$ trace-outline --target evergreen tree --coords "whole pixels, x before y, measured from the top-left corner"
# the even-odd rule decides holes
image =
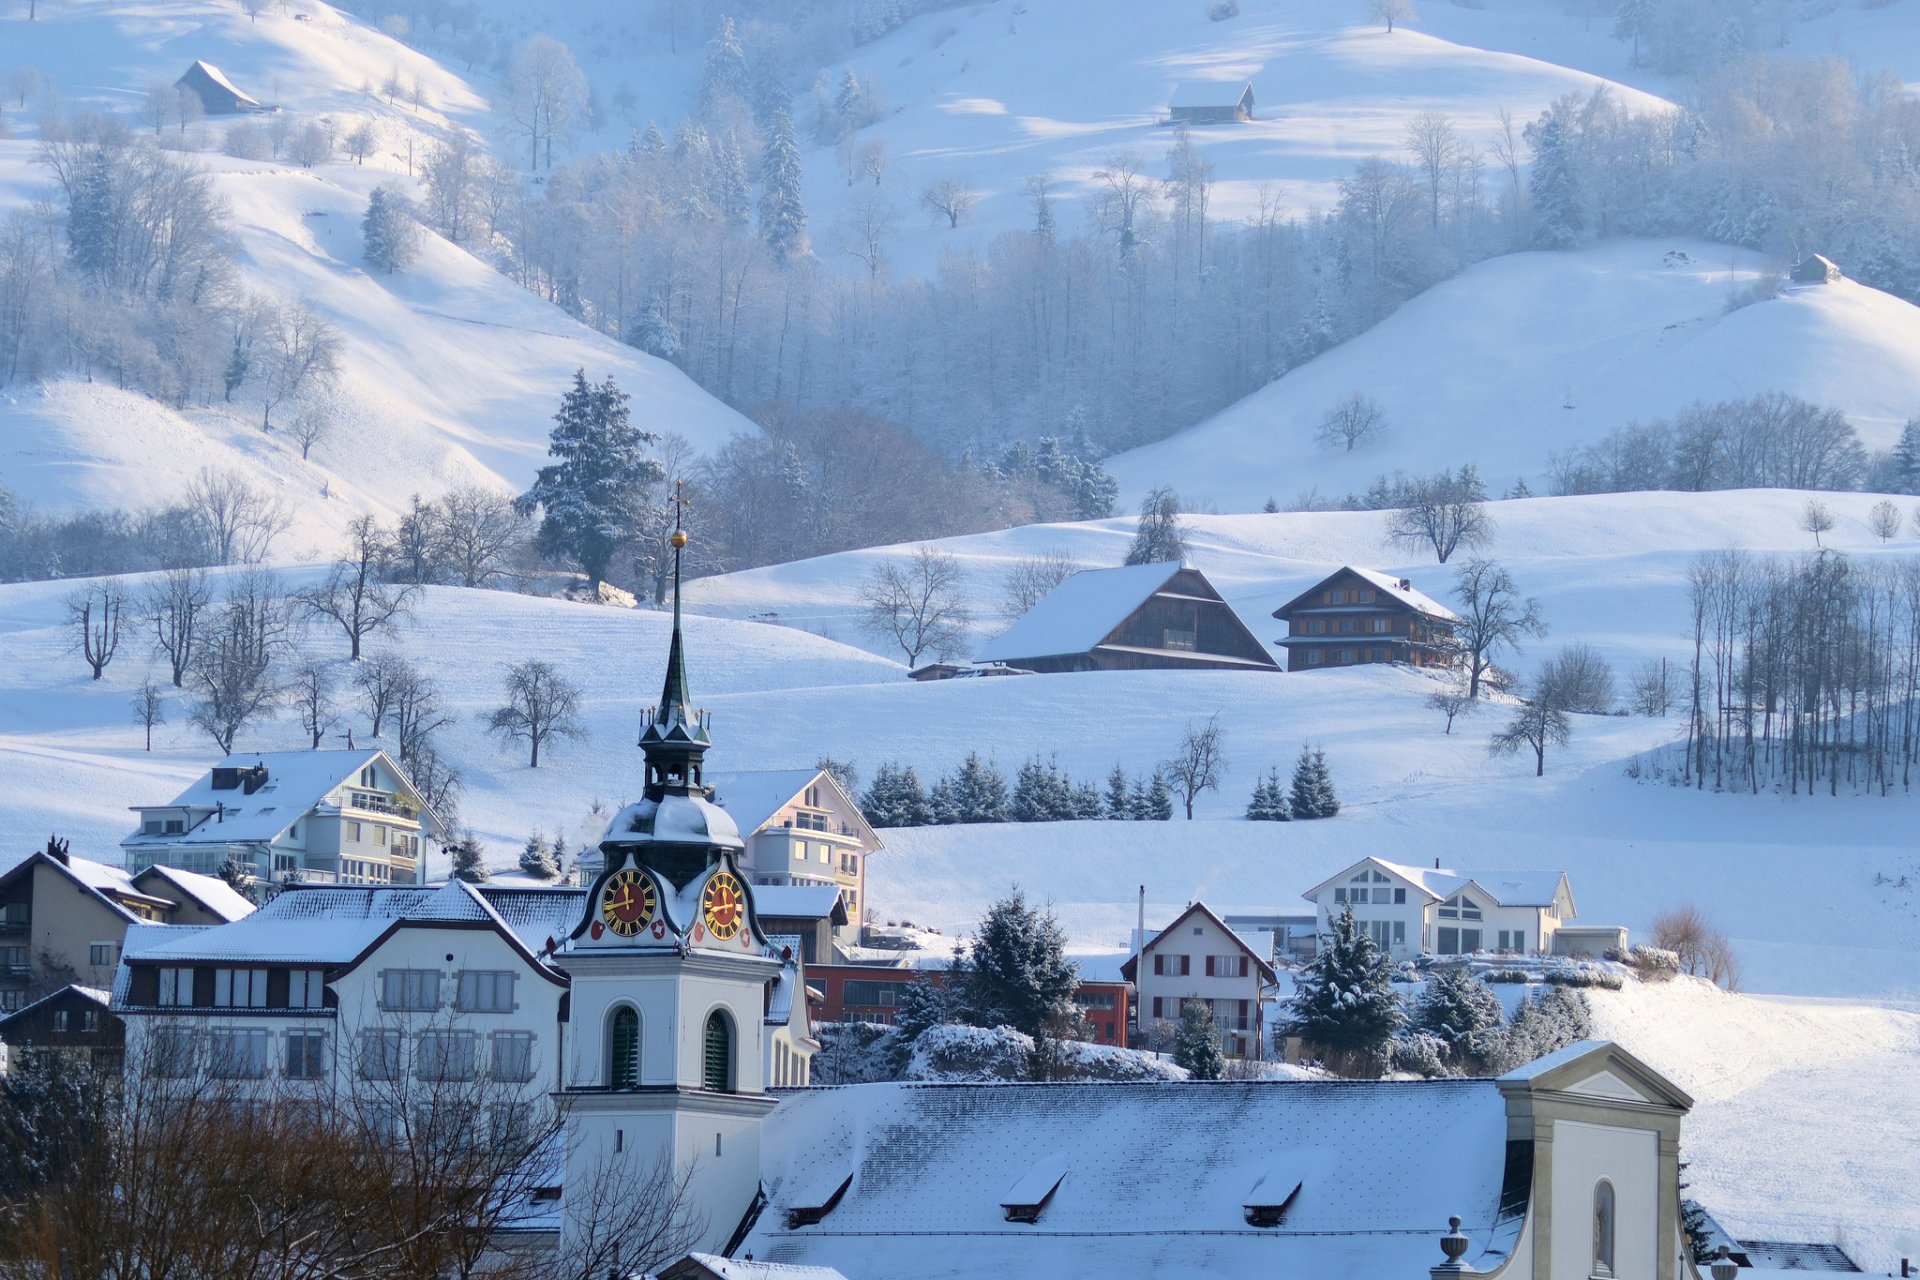
[[[1036,757],[1021,766],[1017,773],[1009,813],[1014,822],[1037,822],[1053,820],[1054,812],[1052,781],[1044,765]]]
[[[216,874],[230,888],[244,896],[251,896],[251,875],[247,867],[238,860],[233,854],[229,853],[223,860]]]
[[[1537,994],[1517,1007],[1490,1053],[1490,1068],[1502,1074],[1591,1036],[1591,1008],[1584,994],[1575,988],[1548,984]]]
[[[713,151],[712,179],[713,185],[712,206],[723,223],[730,228],[743,229],[749,225],[752,217],[752,195],[744,155],[731,130],[721,136]]]
[[[844,72],[834,99],[833,108],[843,134],[857,130],[865,123],[865,96],[859,81],[852,70],[848,67]]]
[[[638,149],[642,154],[653,155],[664,154],[668,149],[667,141],[655,122],[650,118],[646,128],[636,144]]]
[[[806,250],[806,218],[801,189],[801,160],[790,114],[783,108],[776,113],[770,127],[760,173],[759,233],[777,260],[783,263]]]
[[[1392,984],[1395,965],[1377,949],[1368,933],[1360,928],[1349,906],[1333,922],[1333,933],[1323,936],[1318,953],[1297,977],[1294,994],[1287,1003],[1284,1030],[1332,1056],[1340,1069],[1374,1071],[1384,1062],[1389,1041],[1407,1020],[1402,1001]]]
[[[452,878],[472,884],[485,883],[489,878],[489,872],[484,862],[484,852],[473,833],[469,831],[463,833],[448,849],[452,863]]]
[[[1496,1046],[1502,1022],[1501,1004],[1489,985],[1463,963],[1442,968],[1430,978],[1417,1001],[1414,1018],[1415,1029],[1441,1040],[1447,1047],[1450,1066],[1479,1065]]]
[[[1112,820],[1125,820],[1131,816],[1130,810],[1128,778],[1122,766],[1116,764],[1108,777],[1105,796],[1105,816]]]
[[[1181,1023],[1176,1033],[1172,1054],[1174,1064],[1187,1070],[1191,1078],[1197,1080],[1218,1080],[1224,1072],[1225,1062],[1220,1043],[1220,1039],[1210,1007],[1204,1000],[1193,999],[1183,1005]]]
[[[1286,788],[1278,777],[1277,768],[1273,768],[1257,783],[1247,814],[1249,819],[1259,821],[1288,821],[1291,817]]]
[[[1905,425],[1897,442],[1892,451],[1893,471],[1899,492],[1911,495],[1920,493],[1920,419],[1910,419]]]
[[[942,775],[936,782],[929,794],[929,812],[931,824],[952,825],[962,821],[956,801],[956,791],[953,778]]]
[[[897,1077],[903,1075],[911,1057],[913,1046],[923,1032],[935,1026],[962,1021],[952,989],[955,978],[951,972],[940,979],[924,972],[899,989],[896,1010],[892,1025],[896,1033],[892,1050],[892,1073]]]
[[[1152,777],[1148,790],[1148,816],[1150,820],[1171,821],[1174,811],[1174,796],[1166,778],[1160,773],[1156,772]]]
[[[405,268],[418,256],[419,233],[410,204],[396,188],[384,184],[372,190],[362,222],[363,240],[363,257],[369,266],[392,274]]]
[[[683,349],[678,335],[667,313],[665,303],[656,295],[649,300],[645,309],[628,334],[626,340],[629,345],[659,358],[671,361],[679,357]]]
[[[991,762],[982,762],[977,753],[970,752],[962,766],[951,778],[950,805],[954,816],[949,820],[958,823],[995,823],[1008,821],[1008,803],[1007,784],[1004,776]]]
[[[1292,777],[1289,804],[1293,819],[1314,819],[1336,816],[1340,807],[1323,751],[1303,747]]]
[[[618,389],[610,374],[602,384],[590,385],[578,369],[573,388],[565,394],[550,437],[548,454],[560,462],[540,469],[533,486],[515,502],[523,516],[541,508],[543,516],[536,540],[542,553],[569,558],[579,564],[596,592],[617,550],[635,538],[644,518],[644,489],[665,476],[660,465],[645,455],[643,445],[657,441],[657,435],[634,428],[629,421],[628,396]]]
[[[911,827],[927,825],[933,820],[931,808],[920,779],[912,766],[901,766],[894,762],[886,762],[879,766],[861,802],[862,810],[868,821],[877,827]]]
[[[519,870],[530,876],[545,880],[552,880],[558,877],[559,869],[556,865],[551,848],[543,834],[536,829],[528,836],[519,859]]]
[[[748,66],[732,17],[722,16],[719,29],[708,45],[700,94],[700,113],[708,119],[716,118],[732,100],[745,104],[750,91]]]
[[[751,107],[755,124],[763,130],[769,127],[777,113],[789,109],[791,98],[781,57],[781,47],[773,42],[762,41],[750,63],[751,83]]]
[[[551,843],[550,856],[554,870],[553,878],[558,879],[568,874],[568,860],[569,850],[564,835],[556,834]]]
[[[1533,148],[1533,162],[1529,178],[1533,244],[1540,248],[1559,249],[1574,247],[1582,242],[1584,226],[1579,197],[1577,171],[1559,120],[1548,114],[1526,131]]]
[[[1182,561],[1187,553],[1179,499],[1172,489],[1163,486],[1152,489],[1142,503],[1134,540],[1126,556],[1125,565],[1135,565]]]
[[[1153,819],[1153,806],[1146,782],[1143,778],[1134,778],[1129,791],[1126,817],[1130,820],[1142,821]]]
[[[1072,997],[1079,984],[1077,966],[1065,957],[1065,935],[1056,918],[1029,905],[1017,886],[1008,897],[991,905],[976,935],[966,975],[968,1005],[981,1026],[1008,1026],[1032,1036],[1051,1018],[1072,1014]]]
[[[75,267],[93,280],[109,281],[116,266],[113,157],[108,148],[100,147],[86,165],[71,197],[68,222],[69,244]]]
[[[1099,820],[1106,816],[1104,802],[1099,788],[1090,781],[1071,787],[1072,809],[1072,817],[1077,820]]]

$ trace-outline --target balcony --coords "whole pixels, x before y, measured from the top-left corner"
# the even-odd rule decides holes
[[[419,819],[419,811],[414,807],[387,794],[355,790],[349,792],[343,808],[414,821]]]
[[[24,917],[8,917],[0,920],[0,937],[17,936],[23,936],[30,932],[31,924],[30,918]]]

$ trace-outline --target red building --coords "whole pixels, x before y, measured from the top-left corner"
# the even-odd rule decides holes
[[[844,1021],[892,1024],[899,1006],[902,989],[925,972],[938,981],[944,977],[943,970],[927,971],[875,965],[807,965],[804,972],[807,985],[825,998],[815,1003],[812,1012],[814,1022]],[[1082,982],[1074,998],[1094,1032],[1094,1043],[1125,1046],[1129,1010],[1129,987],[1123,982]]]

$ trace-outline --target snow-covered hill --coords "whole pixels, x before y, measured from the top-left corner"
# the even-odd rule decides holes
[[[678,432],[705,450],[753,427],[669,365],[593,332],[440,237],[426,236],[419,259],[400,275],[372,274],[362,261],[360,220],[374,185],[407,180],[409,145],[419,156],[450,120],[485,124],[485,100],[472,85],[411,49],[320,4],[296,6],[311,23],[271,7],[254,24],[235,6],[206,2],[127,4],[75,0],[46,8],[39,22],[0,16],[7,61],[37,66],[67,100],[132,107],[152,79],[171,81],[195,57],[215,61],[238,83],[304,120],[328,113],[348,130],[360,117],[378,121],[384,145],[362,165],[343,157],[312,169],[201,154],[231,212],[243,287],[270,297],[307,300],[345,340],[341,379],[330,401],[336,424],[304,463],[285,434],[265,435],[244,387],[234,404],[178,411],[134,394],[72,380],[0,389],[0,479],[48,511],[111,503],[134,506],[172,500],[200,466],[235,471],[286,500],[300,520],[279,553],[331,546],[351,513],[398,511],[411,495],[474,480],[523,488],[544,456],[552,415],[576,368],[596,379],[611,374],[632,397],[636,423]],[[50,182],[30,137],[0,142],[0,208],[34,199]],[[422,81],[426,105],[419,114],[362,91],[398,70]]]
[[[1171,484],[1188,504],[1220,511],[1257,511],[1270,496],[1284,506],[1312,490],[1327,500],[1363,489],[1377,475],[1399,470],[1415,474],[1472,461],[1496,492],[1523,475],[1536,492],[1547,491],[1543,471],[1551,453],[1593,441],[1629,421],[1669,418],[1688,405],[1779,390],[1846,413],[1870,448],[1887,448],[1920,406],[1920,307],[1852,282],[1787,288],[1777,297],[1728,311],[1729,302],[1776,265],[1745,251],[1694,241],[1622,240],[1576,252],[1514,254],[1487,261],[1413,300],[1392,316],[1187,431],[1109,460],[1127,503],[1155,484]],[[1315,428],[1329,407],[1362,390],[1383,408],[1388,426],[1380,439],[1349,452],[1331,452],[1314,444]]]

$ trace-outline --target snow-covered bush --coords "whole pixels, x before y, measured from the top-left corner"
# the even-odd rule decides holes
[[[1526,969],[1511,966],[1488,970],[1481,975],[1483,981],[1492,984],[1525,984],[1533,981],[1533,975]]]
[[[1676,976],[1680,969],[1680,958],[1673,950],[1642,944],[1630,947],[1624,956],[1624,961],[1642,982],[1665,982]]]
[[[1393,1070],[1428,1077],[1449,1075],[1446,1066],[1447,1043],[1436,1036],[1422,1032],[1415,1032],[1393,1040],[1391,1051]]]
[[[902,1079],[943,1082],[1014,1081],[1028,1080],[1035,1043],[1031,1037],[1004,1027],[988,1029],[947,1023],[924,1031],[916,1041]],[[1168,1062],[1137,1051],[1073,1041],[1055,1041],[1052,1049],[1058,1061],[1056,1079],[1128,1082],[1186,1079],[1186,1072]]]
[[[832,1085],[868,1083],[899,1078],[893,1068],[895,1044],[899,1037],[893,1028],[871,1023],[830,1022],[815,1024],[813,1031],[822,1048],[812,1060],[811,1079],[816,1085]]]
[[[1554,986],[1585,988],[1597,987],[1610,990],[1620,990],[1625,982],[1619,973],[1597,964],[1577,962],[1550,968],[1543,975],[1543,981]]]

